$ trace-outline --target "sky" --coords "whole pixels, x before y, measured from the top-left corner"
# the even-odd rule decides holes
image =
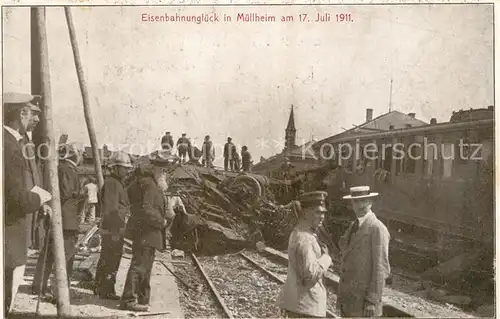
[[[388,111],[390,99],[393,110],[416,113],[416,117],[427,122],[434,117],[440,122],[448,121],[453,110],[493,106],[493,5],[450,4],[444,5],[270,6],[127,7],[74,7],[72,11],[98,142],[116,148],[120,145],[140,145],[135,153],[147,153],[158,149],[161,136],[169,130],[176,140],[184,131],[199,148],[206,134],[217,144],[215,165],[221,165],[222,146],[229,135],[237,146],[247,145],[256,164],[262,156],[266,158],[282,151],[290,108],[293,104],[298,146],[312,139],[318,140],[341,132],[363,122],[367,108],[373,108],[375,117]],[[47,8],[47,27],[55,134],[69,134],[69,140],[89,144],[82,102],[63,8]],[[30,92],[30,8],[7,8],[3,7],[3,91]],[[168,22],[143,22],[142,14],[161,15],[187,15],[213,14],[233,16],[233,21],[216,23]],[[332,15],[350,13],[352,22],[299,22],[298,14],[305,14],[314,21],[318,13]],[[235,22],[237,13],[257,13],[277,16],[275,23]],[[294,15],[295,21],[283,23],[278,20],[283,15]],[[390,79],[393,83],[391,99]]]

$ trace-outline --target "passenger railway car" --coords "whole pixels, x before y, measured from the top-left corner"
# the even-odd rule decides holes
[[[488,108],[454,112],[449,122],[437,124],[434,119],[429,125],[340,138],[327,148],[323,156],[340,165],[326,177],[333,213],[327,217],[331,232],[338,234],[344,231],[353,215],[349,210],[348,203],[341,199],[342,194],[348,192],[349,186],[368,185],[380,195],[373,205],[373,210],[388,227],[396,244],[406,241],[410,243],[401,249],[412,249],[433,260],[425,268],[429,268],[459,255],[466,250],[482,249],[492,258],[495,226],[494,209],[494,129],[493,107]],[[350,148],[353,155],[348,155]]]

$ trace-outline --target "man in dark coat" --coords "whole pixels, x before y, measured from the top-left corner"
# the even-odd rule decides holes
[[[82,151],[74,144],[64,144],[59,147],[59,152],[60,160],[58,168],[59,187],[61,204],[63,230],[64,248],[66,260],[66,268],[69,286],[72,272],[75,253],[75,245],[78,239],[80,220],[79,216],[81,207],[85,199],[85,193],[81,186],[77,170],[82,161]],[[48,292],[48,280],[54,264],[53,238],[49,233],[48,245],[43,247],[38,258],[34,280],[32,289],[34,293],[39,293],[41,288],[44,295],[44,299],[49,302],[55,302],[54,293]],[[46,255],[45,266],[43,266],[45,254]],[[47,254],[44,253],[47,248]],[[42,268],[44,271],[42,275]]]
[[[4,186],[4,221],[5,225],[4,232],[4,313],[6,317],[11,308],[18,288],[22,280],[27,259],[27,227],[26,214],[32,214],[36,211],[45,203],[51,199],[51,194],[38,187],[28,189],[26,181],[28,166],[20,143],[33,117],[35,112],[40,112],[40,108],[31,103],[35,98],[28,94],[5,93],[3,97],[4,127],[3,135],[4,161]],[[48,212],[48,206],[44,205],[46,211]]]
[[[224,146],[224,150],[223,154],[224,160],[224,167],[225,171],[229,171],[227,170],[233,171],[234,169],[234,155],[236,148],[234,144],[232,142],[232,138],[228,136],[227,142]]]
[[[170,132],[166,132],[161,141],[162,149],[165,150],[172,150],[172,149],[174,145],[173,137],[170,134]]]
[[[136,311],[148,311],[148,307],[150,299],[150,278],[156,249],[161,250],[165,249],[165,228],[168,223],[166,212],[166,200],[163,192],[166,188],[165,174],[159,167],[147,166],[142,170],[141,175],[137,177],[137,181],[133,186],[136,195],[141,194],[138,196],[134,196],[135,203],[132,203],[132,215],[127,227],[126,237],[133,241],[132,252],[132,258],[127,277],[121,301],[121,309]]]
[[[243,146],[242,149],[241,154],[242,164],[242,168],[244,172],[250,172],[251,170],[252,158],[247,146]]]
[[[127,220],[130,214],[130,205],[128,196],[123,183],[129,172],[132,167],[130,156],[122,152],[116,152],[112,157],[110,161],[111,171],[111,175],[105,179],[101,195],[101,213],[102,217],[100,229],[102,237],[101,252],[97,267],[96,274],[95,292],[101,299],[119,300],[120,298],[115,291],[116,275],[118,271],[121,259],[124,240],[124,236]]]
[[[188,152],[188,151],[191,147],[191,143],[189,139],[186,137],[186,133],[183,133],[181,138],[178,139],[177,144],[178,154],[182,163],[186,163]]]
[[[202,165],[212,169],[213,166],[213,162],[215,158],[215,147],[214,147],[209,135],[206,135],[203,143],[202,150]]]

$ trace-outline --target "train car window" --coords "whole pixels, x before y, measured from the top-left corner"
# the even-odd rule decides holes
[[[434,162],[435,150],[433,147],[427,147],[424,151],[423,157],[424,161],[424,175],[429,176],[433,174],[433,166]]]
[[[392,148],[389,147],[384,150],[383,164],[383,168],[387,171],[391,171],[392,159]]]
[[[454,156],[454,145],[450,143],[445,143],[443,144],[442,145],[442,149],[443,169],[443,177],[447,178],[452,176],[452,172]]]

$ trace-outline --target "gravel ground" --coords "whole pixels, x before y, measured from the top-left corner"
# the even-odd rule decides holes
[[[283,280],[286,280],[287,274],[287,267],[280,264],[275,263],[263,256],[259,253],[255,251],[245,251],[245,255],[251,258],[269,271],[273,273]],[[333,289],[327,286],[327,309],[332,312],[338,316],[340,315],[336,308],[336,295]]]
[[[213,257],[202,257],[198,259],[218,290],[225,304],[230,310],[235,318],[267,318],[279,316],[279,308],[277,303],[277,299],[281,285],[271,280],[265,275],[241,257],[237,255],[224,255]]]
[[[393,269],[397,274],[394,274],[392,284],[387,286],[391,290],[386,290],[386,294],[383,298],[385,302],[390,301],[395,304],[400,305],[402,309],[408,311],[417,310],[423,313],[427,313],[437,317],[456,318],[473,317],[474,313],[463,311],[455,306],[434,301],[429,299],[427,295],[427,291],[422,289],[421,282],[409,279],[399,275],[407,273],[400,269]],[[267,269],[273,272],[284,280],[286,277],[286,267],[282,265],[277,264],[263,256],[257,252],[252,251],[250,252],[245,252],[246,255],[257,261]],[[335,304],[336,300],[336,295],[332,288],[328,288],[328,309],[338,315]],[[331,269],[334,273],[339,273],[335,270],[340,266],[339,260],[334,260]],[[416,276],[412,273],[409,273],[410,276]]]
[[[180,276],[191,288],[186,287],[179,279],[176,279],[179,291],[179,298],[184,314],[185,318],[215,317],[220,318],[224,317],[224,313],[213,296],[203,277],[190,258],[184,258],[181,263],[173,263],[176,274]]]

